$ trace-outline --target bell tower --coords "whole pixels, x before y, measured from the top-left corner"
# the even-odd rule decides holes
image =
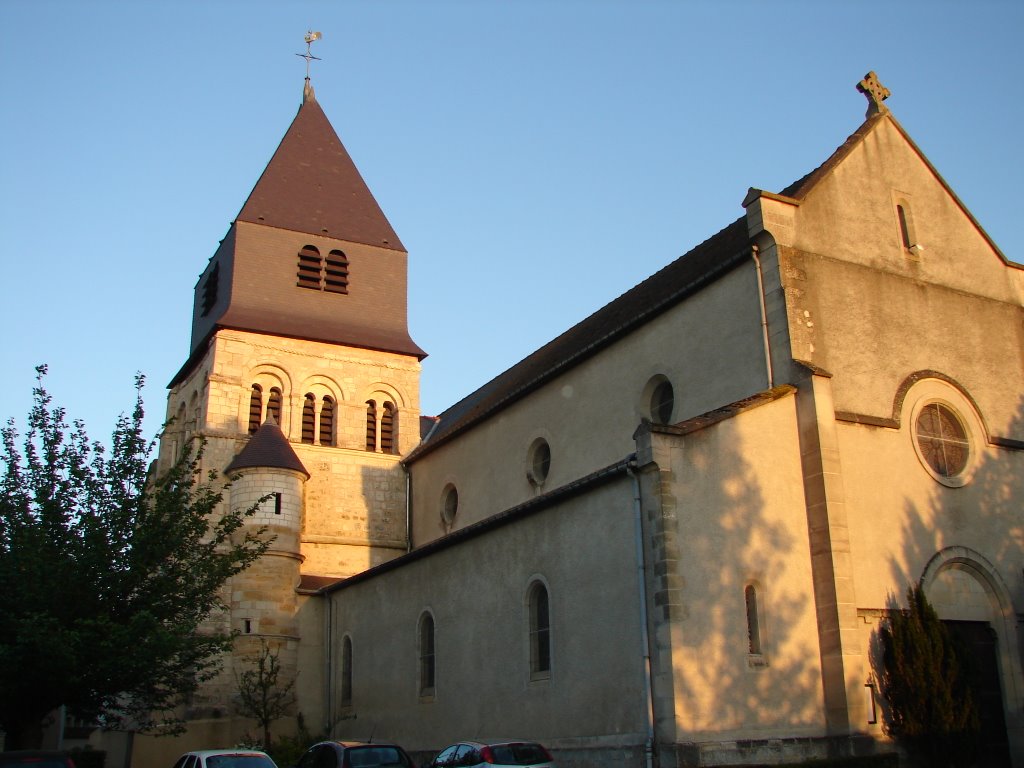
[[[245,494],[269,487],[282,514],[266,513],[280,530],[271,552],[228,586],[236,598],[244,589],[246,600],[225,599],[230,607],[217,628],[239,633],[239,649],[261,642],[286,650],[299,700],[297,709],[312,718],[322,705],[322,685],[314,678],[323,624],[303,618],[308,594],[325,581],[355,574],[407,551],[406,484],[399,457],[419,443],[419,373],[424,351],[411,339],[407,325],[407,253],[314,96],[307,77],[302,103],[286,134],[194,287],[190,355],[169,385],[167,417],[173,420],[160,441],[160,464],[166,468],[189,438],[202,437],[206,442],[203,467],[238,480],[224,504],[239,504]],[[202,690],[192,718],[222,721],[206,727],[231,730],[224,738],[238,738],[229,702],[245,655],[236,649],[222,676]]]

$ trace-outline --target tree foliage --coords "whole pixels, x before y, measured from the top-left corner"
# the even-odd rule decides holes
[[[46,368],[40,365],[25,434],[21,440],[11,419],[2,430],[0,493],[0,713],[0,726],[7,734],[7,747],[32,746],[48,713],[63,705],[80,716],[99,718],[105,724],[174,733],[182,726],[175,710],[201,682],[216,674],[220,653],[229,647],[230,636],[199,629],[205,618],[220,607],[221,586],[263,554],[270,543],[261,531],[243,525],[256,508],[218,513],[224,488],[213,472],[201,478],[202,442],[191,443],[170,470],[158,477],[147,477],[154,443],[143,438],[142,376],[136,378],[136,402],[131,416],[120,416],[109,448],[89,440],[80,420],[68,426],[64,409],[54,406],[43,384]]]
[[[262,745],[264,749],[269,749],[271,745],[270,725],[288,713],[295,701],[293,690],[294,680],[286,680],[282,678],[279,654],[261,640],[260,649],[251,668],[246,670],[237,676],[238,710],[240,714],[255,719],[262,732]]]
[[[928,766],[969,766],[973,764],[980,730],[980,720],[964,669],[965,657],[925,596],[922,585],[918,583],[907,589],[907,609],[892,611],[879,630],[882,649],[881,688],[888,705],[884,722],[885,732],[904,744],[912,754]]]

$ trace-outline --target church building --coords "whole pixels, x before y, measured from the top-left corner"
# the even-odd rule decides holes
[[[878,627],[919,579],[940,616],[973,649],[989,765],[1024,767],[1024,269],[1002,253],[886,107],[886,92],[871,72],[858,86],[868,101],[867,117],[823,164],[780,191],[737,188],[737,219],[709,224],[710,237],[498,376],[436,417],[420,415],[419,379],[424,356],[407,324],[407,253],[307,84],[296,118],[195,285],[190,354],[169,385],[168,413],[174,422],[161,441],[159,463],[166,468],[193,436],[206,439],[204,466],[232,479],[224,503],[243,508],[267,496],[253,522],[277,536],[268,554],[230,583],[216,627],[237,632],[235,651],[189,705],[187,734],[179,739],[134,738],[133,765],[167,765],[186,749],[229,746],[256,728],[233,709],[237,678],[264,644],[277,653],[307,728],[334,739],[396,741],[422,761],[453,740],[511,736],[540,740],[563,768],[766,764],[892,750],[882,728],[885,703],[878,684]],[[284,719],[278,732],[294,734],[295,719]]]

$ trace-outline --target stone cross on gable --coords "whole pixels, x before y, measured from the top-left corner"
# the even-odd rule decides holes
[[[857,89],[866,96],[869,102],[867,112],[868,117],[880,112],[887,111],[887,108],[883,105],[883,101],[891,95],[890,91],[881,84],[874,71],[870,71],[857,85]]]

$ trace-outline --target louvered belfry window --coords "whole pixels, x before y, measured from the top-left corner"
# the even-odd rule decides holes
[[[298,252],[298,263],[297,286],[320,290],[321,284],[322,260],[318,249],[311,245],[306,245]]]
[[[206,316],[212,310],[216,303],[218,295],[219,277],[219,263],[215,263],[203,284],[202,291],[202,301],[201,316]]]
[[[376,451],[377,414],[376,403],[372,399],[366,402],[367,407],[366,416],[366,439],[365,446],[367,451]]]
[[[383,403],[383,411],[381,415],[380,438],[380,448],[383,453],[389,454],[393,454],[395,445],[394,436],[394,431],[395,421],[394,414],[395,406],[389,402]]]
[[[306,244],[298,253],[297,286],[332,293],[348,294],[349,280],[349,260],[345,253],[336,249],[329,252],[326,258],[321,257],[320,251],[314,245]]]
[[[267,407],[268,416],[272,416],[276,424],[281,425],[281,415],[282,393],[279,388],[273,387],[270,391]]]
[[[339,250],[333,250],[327,255],[324,274],[324,291],[347,294],[348,290],[349,263],[345,254]]]
[[[320,413],[319,430],[319,441],[321,445],[333,445],[334,421],[334,402],[331,397],[325,396],[323,400]]]
[[[310,444],[314,443],[315,427],[315,396],[311,393],[307,393],[304,400],[302,416],[302,426],[301,443]]]
[[[259,384],[253,384],[251,390],[248,429],[248,434],[253,434],[260,428],[262,413],[262,389]]]

